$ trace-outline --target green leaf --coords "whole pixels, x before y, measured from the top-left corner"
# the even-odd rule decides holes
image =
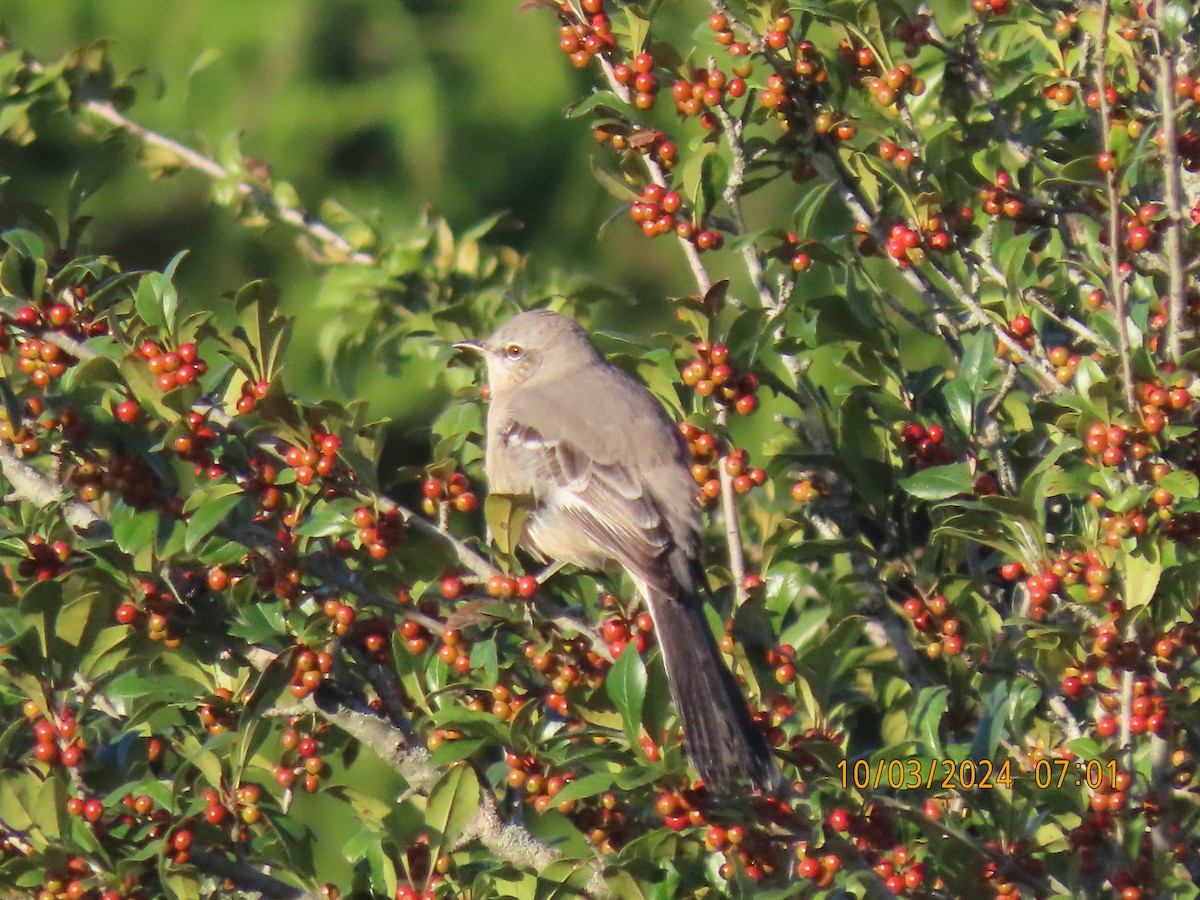
[[[559,793],[555,795],[556,802],[584,799],[597,795],[609,790],[615,782],[615,777],[612,773],[604,772],[598,772],[567,783]]]
[[[943,500],[963,494],[971,494],[973,486],[970,468],[967,463],[963,462],[925,469],[900,481],[900,486],[910,495],[919,499],[932,501]]]
[[[971,745],[970,758],[976,760],[995,760],[996,751],[1006,730],[1007,717],[1004,713],[1008,705],[1008,692],[1009,686],[1005,683],[997,683],[988,696],[984,710],[976,727],[975,735]]]
[[[940,722],[947,706],[950,694],[949,688],[940,685],[923,688],[917,695],[911,717],[914,729],[927,750],[935,756],[942,754],[942,744],[940,736]]]
[[[203,501],[203,505],[194,511],[188,520],[185,534],[184,549],[190,553],[199,543],[221,524],[236,505],[241,501],[242,489],[239,485],[221,485],[225,492],[217,492],[217,496]]]
[[[1163,572],[1162,564],[1157,558],[1157,553],[1152,546],[1148,546],[1140,553],[1123,553],[1123,562],[1124,601],[1126,608],[1131,609],[1146,605],[1153,599]]]
[[[1157,486],[1167,491],[1177,498],[1182,499],[1194,499],[1200,496],[1200,480],[1193,472],[1177,469],[1169,473],[1157,482]]]
[[[492,494],[487,497],[484,506],[484,517],[496,545],[505,556],[512,556],[521,540],[527,520],[531,498],[521,495]]]
[[[606,680],[607,693],[620,713],[632,746],[638,746],[647,681],[647,672],[643,661],[632,645],[626,645],[625,649],[613,665]]]
[[[0,233],[0,239],[10,247],[14,248],[23,256],[30,260],[44,259],[46,251],[43,239],[34,232],[19,228],[13,228]]]
[[[978,402],[987,383],[995,361],[994,342],[990,334],[982,329],[966,336],[963,341],[963,355],[957,371],[957,379],[969,387],[973,402]]]
[[[431,854],[435,857],[453,849],[458,838],[467,824],[477,812],[481,797],[479,781],[474,769],[465,763],[453,767],[444,774],[430,791],[426,808],[426,823],[438,833],[438,850]]]

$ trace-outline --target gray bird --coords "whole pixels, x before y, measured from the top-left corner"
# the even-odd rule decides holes
[[[703,781],[720,791],[737,779],[744,778],[761,790],[777,787],[779,776],[767,741],[753,723],[744,698],[723,660],[702,609],[707,585],[700,561],[700,515],[687,444],[649,390],[600,355],[583,329],[571,319],[544,309],[517,314],[482,343],[466,342],[455,345],[483,356],[492,398],[487,418],[485,469],[491,492],[532,497],[521,545],[543,561],[565,563],[596,571],[616,562],[630,577],[649,606],[673,699],[683,727],[686,751]]]

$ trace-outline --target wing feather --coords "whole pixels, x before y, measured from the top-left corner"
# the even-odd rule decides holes
[[[637,471],[622,461],[597,461],[568,440],[547,438],[530,425],[509,420],[499,436],[508,469],[520,469],[519,479],[535,500],[528,535],[534,549],[546,557],[578,562],[599,556],[618,563],[637,580],[658,586],[669,576],[664,562],[676,544],[668,519]],[[574,548],[575,552],[563,552],[564,547]],[[586,544],[586,552],[579,551]]]

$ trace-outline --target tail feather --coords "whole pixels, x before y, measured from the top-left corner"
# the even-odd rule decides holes
[[[650,598],[649,606],[664,661],[672,698],[684,730],[685,750],[704,782],[718,790],[726,790],[736,779],[745,778],[761,791],[778,788],[780,776],[765,737],[754,725],[745,699],[734,678],[722,659],[716,642],[704,616],[702,602],[696,596],[665,597],[660,594]]]

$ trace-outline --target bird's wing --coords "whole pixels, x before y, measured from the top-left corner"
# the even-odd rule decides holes
[[[609,558],[616,560],[637,580],[657,585],[669,577],[664,562],[677,541],[672,522],[646,482],[648,473],[641,471],[634,461],[606,453],[603,445],[593,442],[598,453],[589,452],[588,431],[568,436],[562,422],[522,414],[529,406],[523,403],[498,422],[495,451],[505,454],[506,469],[522,471],[521,479],[548,518],[547,527],[570,528]]]

